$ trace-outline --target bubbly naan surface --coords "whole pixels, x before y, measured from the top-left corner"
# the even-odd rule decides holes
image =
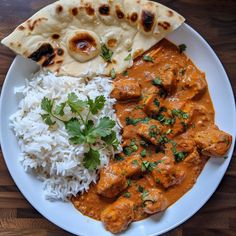
[[[56,73],[59,75],[68,75],[75,76],[99,74],[104,74],[109,75],[112,69],[119,73],[132,66],[134,59],[154,45],[168,34],[177,28],[184,22],[184,18],[174,11],[158,3],[145,0],[60,0],[42,9],[15,29],[14,32],[1,41],[2,43],[17,53],[35,61],[48,70]]]

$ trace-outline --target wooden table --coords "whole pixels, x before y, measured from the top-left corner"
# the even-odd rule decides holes
[[[234,92],[236,91],[236,1],[232,0],[160,0],[160,2],[176,10],[186,17],[188,23],[202,35],[206,39],[216,52],[223,63],[230,79]],[[229,168],[220,185],[214,194],[201,210],[185,223],[165,235],[181,236],[182,235],[190,236],[208,235],[236,235],[236,160],[234,151],[234,156]],[[24,198],[15,185],[6,167],[1,152],[0,155],[0,236],[16,235],[25,236],[29,235],[44,236],[66,236],[71,234],[67,233],[51,223],[38,213]],[[0,39],[9,34],[17,25],[25,20],[39,9],[48,4],[54,2],[53,0],[0,0]],[[9,50],[0,45],[0,85],[2,85],[8,69],[15,55]]]

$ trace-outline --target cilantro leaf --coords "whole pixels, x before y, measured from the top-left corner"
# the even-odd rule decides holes
[[[132,125],[136,126],[139,122],[144,123],[148,123],[150,119],[150,118],[147,117],[143,118],[137,118],[133,119],[129,117],[126,117],[126,125]]]
[[[188,119],[189,116],[188,113],[185,112],[179,109],[174,109],[171,111],[173,116],[177,116],[180,120],[181,118],[184,119]]]
[[[52,111],[52,109],[54,102],[54,101],[45,97],[44,97],[41,102],[41,109],[49,113],[53,112]]]
[[[68,98],[67,103],[70,107],[72,112],[74,113],[78,113],[82,111],[85,107],[87,104],[87,102],[80,100],[76,94],[72,92],[73,93],[68,94]]]
[[[64,114],[64,109],[66,105],[66,101],[65,103],[61,103],[60,105],[56,106],[56,108],[54,112],[57,116],[58,115],[63,116]]]
[[[101,48],[101,52],[100,56],[107,62],[111,62],[111,59],[113,55],[113,52],[107,48],[105,44],[102,44]]]
[[[144,55],[143,58],[144,61],[150,62],[154,62],[153,58],[152,57],[148,55]]]
[[[130,61],[132,58],[131,54],[130,54],[123,60],[128,61]]]
[[[88,104],[90,108],[91,113],[94,115],[98,113],[104,106],[106,100],[104,96],[102,95],[97,97],[95,98],[97,99],[93,100],[88,97]]]
[[[85,137],[82,131],[81,130],[81,126],[78,120],[76,119],[72,119],[66,123],[66,129],[69,135],[72,136],[69,140],[74,144],[81,144],[85,141]]]
[[[128,76],[128,71],[125,71],[121,74],[124,76]]]
[[[105,117],[101,119],[97,127],[92,128],[87,135],[87,142],[89,143],[93,143],[95,142],[97,138],[101,137],[105,137],[111,134],[112,130],[112,129],[115,125],[115,121],[110,119],[111,118]]]
[[[182,53],[186,50],[187,46],[185,44],[181,44],[177,47],[179,48],[179,52]]]
[[[98,166],[100,163],[100,155],[98,151],[91,148],[90,148],[89,152],[84,154],[85,158],[84,156],[83,163],[85,167],[86,168],[91,171],[95,170]]]
[[[119,145],[119,142],[116,135],[115,131],[112,131],[111,134],[105,137],[102,137],[102,140],[106,142],[107,145],[112,145],[116,151]]]
[[[51,125],[55,124],[56,122],[55,121],[53,122],[51,118],[50,114],[41,114],[41,116],[43,120],[46,124],[50,126]]]
[[[160,77],[156,77],[158,78],[155,78],[152,82],[153,85],[157,86],[161,86],[162,85],[162,81]]]
[[[116,78],[116,73],[114,68],[113,68],[110,73],[111,78],[114,79]]]

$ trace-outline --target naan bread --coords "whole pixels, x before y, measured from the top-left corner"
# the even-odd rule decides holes
[[[158,3],[145,0],[60,0],[42,9],[14,30],[9,36],[2,40],[2,43],[17,53],[33,60],[48,70],[56,73],[59,75],[66,75],[75,76],[101,74],[109,75],[112,69],[119,73],[132,66],[133,60],[154,45],[168,34],[177,28],[184,22],[184,18],[174,11]],[[113,53],[110,61],[105,59],[100,55],[104,51],[109,54]]]

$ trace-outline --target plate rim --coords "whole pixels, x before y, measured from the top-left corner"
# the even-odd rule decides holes
[[[78,232],[73,232],[75,231],[69,229],[63,225],[59,225],[54,218],[50,216],[46,216],[34,203],[29,197],[25,195],[24,190],[23,192],[20,186],[16,183],[15,178],[13,178],[14,174],[10,171],[9,164],[6,157],[6,153],[3,136],[2,129],[0,129],[0,143],[4,160],[8,170],[15,184],[21,193],[24,197],[30,204],[34,208],[45,218],[57,226],[66,231],[74,234],[78,235]],[[181,220],[177,221],[176,223],[165,229],[158,232],[158,234],[162,234],[167,232],[177,227],[186,221],[197,213],[206,203],[215,192],[222,180],[228,168],[231,161],[232,161],[233,151],[235,147],[235,142],[234,142],[236,135],[236,130],[232,134],[233,138],[232,147],[231,146],[232,152],[230,156],[230,160],[227,164],[225,171],[222,177],[218,181],[214,189],[211,193],[204,197],[204,201],[194,210]],[[227,79],[226,81],[234,107],[234,112],[236,115],[235,99],[234,94],[231,83],[224,66],[220,60],[216,53],[209,44],[207,40],[202,37],[199,33],[186,23],[182,24],[189,30],[193,32],[195,36],[199,38],[201,42],[203,42],[213,56],[217,63],[221,68],[224,74]],[[0,103],[0,124],[4,124],[2,122],[3,117],[2,113],[3,101],[3,94],[5,94],[6,82],[12,69],[13,69],[17,61],[17,57],[22,57],[18,55],[14,59],[9,68],[4,80],[1,92]],[[158,235],[155,233],[149,235],[153,236]],[[236,120],[234,116],[234,125],[236,122]],[[82,236],[83,234],[79,234]],[[143,221],[138,221],[141,222]]]

